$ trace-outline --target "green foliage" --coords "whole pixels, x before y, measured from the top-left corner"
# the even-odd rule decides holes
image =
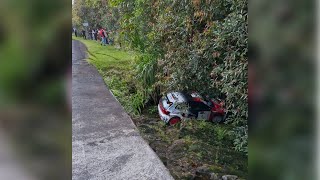
[[[144,96],[146,101],[150,99],[151,99],[155,102],[157,102],[158,92],[157,93],[157,88],[155,85],[156,81],[157,63],[156,59],[151,55],[143,54],[136,57],[136,72],[138,81],[140,82],[142,87],[141,91],[145,92],[144,93]]]
[[[117,76],[113,76],[109,79],[107,79],[107,83],[109,87],[110,88],[111,88],[113,93],[116,97],[120,97],[125,95],[127,93],[128,89],[126,87],[126,82],[122,80]]]
[[[132,96],[131,99],[131,106],[133,110],[133,113],[136,114],[140,114],[142,111],[143,106],[144,108],[145,100],[144,95],[140,92],[138,92]]]
[[[89,28],[99,28],[100,26],[105,28],[109,31],[117,31],[119,28],[118,20],[119,18],[118,8],[113,8],[110,6],[108,6],[107,0],[74,0],[74,2],[72,8],[72,21],[73,25],[81,29],[82,29],[86,28],[82,26],[82,23],[87,22],[89,23]]]
[[[137,57],[137,76],[141,82],[143,86],[149,86],[153,85],[156,81],[155,76],[157,66],[155,59],[150,55],[144,54]]]
[[[242,127],[236,127],[232,132],[232,133],[234,136],[234,145],[236,150],[243,152],[247,154],[248,154],[248,140],[247,142],[248,136],[248,126],[244,127],[240,126]]]
[[[148,114],[153,115],[158,114],[158,107],[156,106],[150,106],[148,109]]]
[[[225,129],[221,128],[218,126],[216,126],[214,130],[215,130],[215,133],[218,140],[221,141],[226,138],[227,135],[228,137],[228,131]]]

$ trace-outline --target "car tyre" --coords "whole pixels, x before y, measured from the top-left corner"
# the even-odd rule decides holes
[[[215,116],[212,120],[212,122],[217,123],[219,123],[223,122],[223,116]]]
[[[174,117],[170,119],[168,123],[168,125],[174,125],[182,121],[181,120],[179,117]]]

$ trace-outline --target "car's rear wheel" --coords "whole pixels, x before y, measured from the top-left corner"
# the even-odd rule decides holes
[[[178,123],[182,120],[178,117],[174,117],[170,119],[168,124],[171,125],[173,125]]]

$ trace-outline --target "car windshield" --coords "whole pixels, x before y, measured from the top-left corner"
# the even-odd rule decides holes
[[[189,104],[189,109],[195,111],[209,111],[210,109],[208,106],[201,102],[193,101],[191,101],[187,104]]]
[[[164,108],[167,109],[172,105],[172,102],[168,102],[170,101],[165,97],[163,97],[161,101]]]
[[[178,105],[177,103],[176,109],[180,110],[181,111],[187,110],[188,108],[188,104],[186,103],[179,103]]]

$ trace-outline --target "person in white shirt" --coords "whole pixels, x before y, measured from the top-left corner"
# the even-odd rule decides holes
[[[96,40],[95,37],[95,30],[93,28],[91,34],[92,32],[92,40]]]

